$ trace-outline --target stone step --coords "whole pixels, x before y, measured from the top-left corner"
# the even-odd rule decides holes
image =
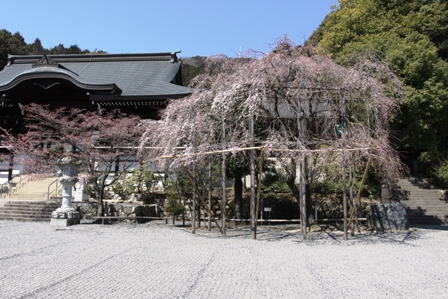
[[[52,212],[56,210],[60,206],[60,202],[50,201],[9,201],[5,203],[0,208],[0,219],[3,220],[30,221],[50,221]]]
[[[37,192],[33,193],[16,193],[11,195],[6,198],[8,200],[46,200],[48,196],[47,192]]]
[[[448,224],[448,205],[443,198],[442,190],[433,185],[429,184],[424,178],[417,178],[412,177],[399,180],[398,185],[401,191],[406,197],[400,201],[407,211],[409,224],[422,224],[441,225]]]
[[[448,208],[448,204],[444,201],[438,200],[429,201],[419,200],[409,200],[407,201],[402,201],[401,203],[404,205],[412,207],[416,207],[421,206],[422,208],[431,207],[436,207],[437,209],[446,210],[444,209]]]
[[[415,191],[407,194],[406,196],[410,198],[420,198],[425,199],[429,198],[434,199],[443,199],[443,195],[439,192],[435,192],[431,193],[431,191]]]
[[[433,196],[436,197],[443,197],[441,190],[421,190],[423,189],[418,190],[414,190],[404,189],[404,191],[406,191],[408,196],[417,195]]]
[[[26,214],[19,212],[0,212],[0,218],[6,217],[7,218],[18,218],[16,217],[23,218],[51,218],[52,212],[51,210],[51,212],[35,213],[30,213]]]
[[[51,217],[47,218],[41,217],[34,217],[32,218],[20,216],[8,217],[10,216],[0,216],[0,220],[18,221],[25,222],[49,222],[51,221]]]
[[[408,219],[410,223],[417,224],[426,224],[439,225],[443,225],[447,224],[446,220],[446,218],[444,222],[444,218],[441,214],[440,216],[434,215],[420,215],[416,214],[408,213]]]
[[[14,214],[31,215],[44,214],[51,213],[58,208],[56,207],[57,208],[39,209],[32,209],[28,208],[24,209],[14,208],[4,208],[0,209],[0,214]]]
[[[6,205],[0,209],[0,211],[13,210],[23,211],[27,212],[36,211],[42,211],[51,210],[56,208],[60,206],[54,205],[41,205],[43,206],[35,205],[28,205],[30,206],[24,205]]]
[[[46,206],[50,206],[59,205],[60,203],[61,202],[53,201],[35,201],[27,200],[24,200],[20,201],[8,201],[3,205],[6,206],[40,206],[38,207]]]
[[[410,201],[408,202],[402,202],[402,205],[411,208],[418,208],[420,207],[426,209],[440,210],[444,210],[442,205],[442,208],[440,204],[441,203],[434,202],[428,202],[420,201],[422,202],[414,201],[415,202]],[[448,205],[444,202],[442,202],[443,205],[447,205],[446,206],[448,209]]]

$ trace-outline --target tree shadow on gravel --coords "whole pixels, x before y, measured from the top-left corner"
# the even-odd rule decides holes
[[[317,245],[324,245],[329,244],[349,246],[359,244],[372,244],[387,243],[401,245],[412,245],[408,242],[420,239],[421,234],[414,229],[408,231],[398,232],[372,232],[365,227],[355,230],[355,235],[351,236],[349,231],[348,241],[345,241],[342,226],[337,224],[313,226],[307,234],[307,240],[304,239],[297,225],[288,225],[260,226],[257,231],[257,241],[264,241],[272,242],[281,241],[291,241],[305,244],[310,246]],[[242,226],[238,227],[228,227],[226,231],[226,237],[223,237],[215,227],[210,231],[205,228],[198,228],[195,235],[199,237],[210,238],[245,239],[250,240],[252,236],[249,226]],[[191,233],[190,229],[184,228],[185,232]]]
[[[348,236],[348,240],[344,240],[344,234],[342,230],[337,227],[336,228],[322,227],[322,230],[309,233],[306,242],[310,245],[327,244],[329,243],[345,245],[368,244],[388,243],[393,244],[411,245],[409,242],[420,238],[420,234],[414,230],[395,232],[373,232],[365,229],[357,230],[352,237],[349,230]]]

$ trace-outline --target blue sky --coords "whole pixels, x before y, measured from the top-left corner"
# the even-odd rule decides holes
[[[241,48],[243,53],[250,49],[268,52],[277,39],[286,35],[297,44],[301,44],[315,30],[330,11],[330,7],[339,3],[335,0],[145,0],[33,0],[8,0],[3,2],[1,6],[0,29],[5,29],[13,33],[18,31],[30,44],[38,37],[46,49],[62,43],[67,47],[76,43],[81,49],[102,50],[112,53],[168,52],[182,50],[179,57],[204,56],[223,54],[234,58]]]

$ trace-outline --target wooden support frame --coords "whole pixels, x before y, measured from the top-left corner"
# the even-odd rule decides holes
[[[207,210],[207,211],[212,218],[215,223],[220,231],[223,236],[224,234],[224,233],[218,221],[216,221],[215,217],[212,211],[208,207],[205,200],[197,189],[195,191],[197,195],[197,196]],[[194,182],[193,178],[191,174],[186,167],[182,167],[182,170],[186,175],[192,185],[196,188],[196,185],[192,183]]]

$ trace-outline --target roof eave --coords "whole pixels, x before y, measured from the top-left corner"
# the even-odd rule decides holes
[[[45,55],[55,63],[82,62],[96,62],[119,61],[168,61],[174,63],[178,62],[177,54],[182,51],[175,51],[171,52],[147,53],[110,54],[65,54]],[[36,63],[44,57],[43,55],[8,55],[8,62],[7,66],[14,64],[29,64]]]
[[[116,84],[88,84],[81,82],[70,76],[66,74],[61,73],[49,72],[39,72],[37,73],[31,73],[21,74],[17,76],[12,80],[6,84],[0,87],[0,92],[5,92],[12,89],[21,83],[27,81],[38,79],[59,79],[68,81],[77,87],[88,92],[110,92],[116,94],[123,92]]]

